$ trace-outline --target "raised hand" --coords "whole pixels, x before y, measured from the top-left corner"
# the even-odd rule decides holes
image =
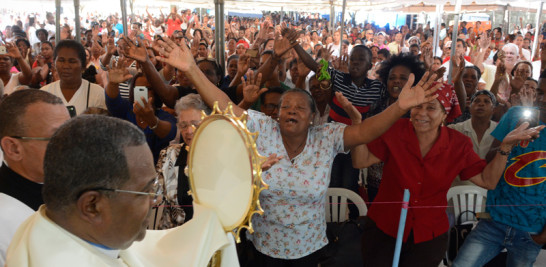
[[[522,141],[526,141],[538,138],[540,131],[546,127],[545,125],[536,126],[538,127],[529,128],[529,122],[523,122],[520,126],[508,133],[503,140],[501,146],[508,147],[513,147]]]
[[[320,50],[321,51],[321,55],[322,59],[326,60],[326,61],[330,62],[330,61],[332,57],[333,52],[333,48],[331,46],[327,48],[323,46]]]
[[[349,73],[348,66],[348,54],[346,53],[339,57],[335,57],[332,62],[334,66],[334,68],[340,71],[345,73]]]
[[[133,59],[141,63],[145,63],[148,58],[148,55],[145,47],[143,43],[141,42],[137,45],[131,40],[127,37],[124,36],[122,40],[125,42],[124,51],[125,56]]]
[[[463,71],[464,73],[465,64],[465,60],[462,54],[458,57],[456,57],[450,60],[451,61],[452,69],[452,76],[454,81],[461,79],[462,75]]]
[[[6,55],[14,59],[18,59],[22,58],[22,56],[20,50],[12,43],[8,43],[10,42],[6,43],[5,44],[7,51]]]
[[[421,54],[423,58],[423,60],[427,69],[432,67],[433,63],[433,57],[432,46],[426,46],[422,48],[422,52]]]
[[[288,28],[283,28],[281,32],[281,36],[282,34],[283,38],[285,38],[289,40],[291,44],[297,42],[298,37],[299,39],[299,34],[296,30]]]
[[[491,42],[491,38],[486,35],[488,34],[484,33],[483,33],[480,38],[479,43],[479,47],[482,49],[486,49],[490,46]]]
[[[361,122],[362,120],[362,115],[352,104],[341,92],[335,92],[335,96],[337,100],[340,104],[343,109],[349,116],[352,121],[352,125],[357,124]]]
[[[36,58],[37,65],[40,67],[44,66],[45,62],[45,58],[41,55],[43,54],[39,54]]]
[[[260,90],[261,80],[262,76],[261,73],[257,75],[256,79],[252,70],[247,71],[248,82],[243,78],[245,77],[241,77],[242,84],[243,86],[243,90],[244,102],[248,103],[252,103],[256,102],[260,95],[267,91],[269,89],[265,88],[261,88]]]
[[[442,86],[442,83],[436,83],[434,86],[433,84],[436,79],[437,78],[435,74],[430,75],[429,72],[426,72],[416,86],[412,86],[415,78],[414,74],[410,74],[407,82],[404,86],[400,94],[397,102],[399,106],[402,110],[408,110],[413,107],[419,105],[423,103],[429,102],[437,98],[437,94],[434,93]]]
[[[282,57],[284,54],[295,46],[295,42],[294,44],[292,44],[285,38],[281,38],[280,35],[277,35],[274,42],[273,49],[275,56]]]
[[[184,40],[181,46],[176,45],[172,40],[168,39],[164,39],[164,41],[159,41],[160,48],[159,52],[161,56],[156,56],[157,60],[168,64],[184,72],[189,71],[192,67],[196,67],[196,64],[190,50],[187,46]]]
[[[108,41],[106,46],[107,50],[106,52],[110,55],[112,55],[114,54],[116,50],[116,46],[114,40],[114,39],[115,38],[112,37],[108,38]]]
[[[250,59],[250,55],[246,54],[244,54],[240,56],[240,57],[237,64],[237,72],[242,74],[246,73],[249,67]]]
[[[132,76],[129,72],[127,68],[126,69],[125,59],[119,58],[117,62],[112,62],[112,67],[108,69],[108,81],[111,83],[117,83],[117,84],[125,82],[130,79],[132,78]]]
[[[495,76],[495,80],[500,81],[503,79],[506,79],[506,75],[505,77],[506,71],[506,67],[504,61],[499,61],[501,62],[497,62],[497,66]]]
[[[536,98],[536,91],[531,88],[525,87],[524,87],[520,90],[519,94],[519,98],[522,106],[532,107],[534,105]]]
[[[154,109],[152,105],[153,101],[153,98],[151,97],[148,98],[148,102],[144,97],[141,97],[141,100],[145,103],[143,108],[139,103],[140,102],[135,101],[133,105],[133,111],[135,115],[137,122],[138,126],[142,128],[146,128],[146,126],[155,126],[158,119],[155,115]]]
[[[508,75],[509,77],[510,85],[512,88],[512,90],[517,90],[521,89],[527,77],[524,76],[520,74],[517,72],[516,71],[515,76]]]

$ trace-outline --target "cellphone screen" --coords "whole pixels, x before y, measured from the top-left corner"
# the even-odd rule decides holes
[[[540,112],[536,109],[531,108],[528,108],[524,109],[522,114],[521,123],[526,122],[530,123],[529,124],[529,128],[535,127],[539,125],[540,125]]]

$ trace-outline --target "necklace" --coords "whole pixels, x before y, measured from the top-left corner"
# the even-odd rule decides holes
[[[303,140],[303,142],[301,142],[299,146],[295,149],[294,150],[290,149],[286,142],[285,142],[283,138],[283,143],[285,148],[289,154],[294,154],[306,143],[306,139]]]

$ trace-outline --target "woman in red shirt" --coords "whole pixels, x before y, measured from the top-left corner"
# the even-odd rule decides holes
[[[363,234],[363,254],[365,266],[391,266],[393,258],[404,188],[410,189],[410,198],[400,261],[400,266],[437,266],[445,255],[449,225],[446,210],[447,203],[446,196],[452,182],[458,174],[462,180],[469,180],[479,186],[489,189],[494,189],[504,169],[509,151],[520,140],[525,140],[537,135],[544,126],[537,128],[525,129],[529,124],[522,125],[509,134],[503,141],[495,158],[488,164],[475,153],[470,139],[456,131],[444,126],[444,121],[449,121],[458,116],[460,112],[454,91],[449,87],[443,87],[437,91],[439,98],[417,106],[411,109],[410,119],[401,119],[379,138],[368,144],[359,146],[358,158],[354,160],[355,168],[362,168],[384,161],[383,175],[377,196],[368,213],[369,218]]]
[[[181,31],[181,24],[183,23],[183,19],[177,12],[176,6],[172,6],[171,8],[171,12],[167,17],[165,21],[167,25],[167,34],[169,37],[173,34],[175,30],[177,30]]]

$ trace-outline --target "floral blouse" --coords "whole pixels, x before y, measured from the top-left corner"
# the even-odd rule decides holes
[[[248,110],[247,128],[252,132],[260,132],[256,142],[258,152],[265,157],[275,153],[283,158],[270,169],[262,173],[262,178],[269,186],[269,190],[262,191],[259,199],[265,214],[254,216],[252,221],[255,232],[248,236],[258,251],[271,257],[285,259],[295,259],[304,257],[318,250],[327,244],[325,212],[325,198],[330,179],[331,165],[336,154],[344,152],[343,133],[346,125],[338,123],[328,123],[310,127],[304,151],[290,161],[282,141],[278,122],[259,112]]]

